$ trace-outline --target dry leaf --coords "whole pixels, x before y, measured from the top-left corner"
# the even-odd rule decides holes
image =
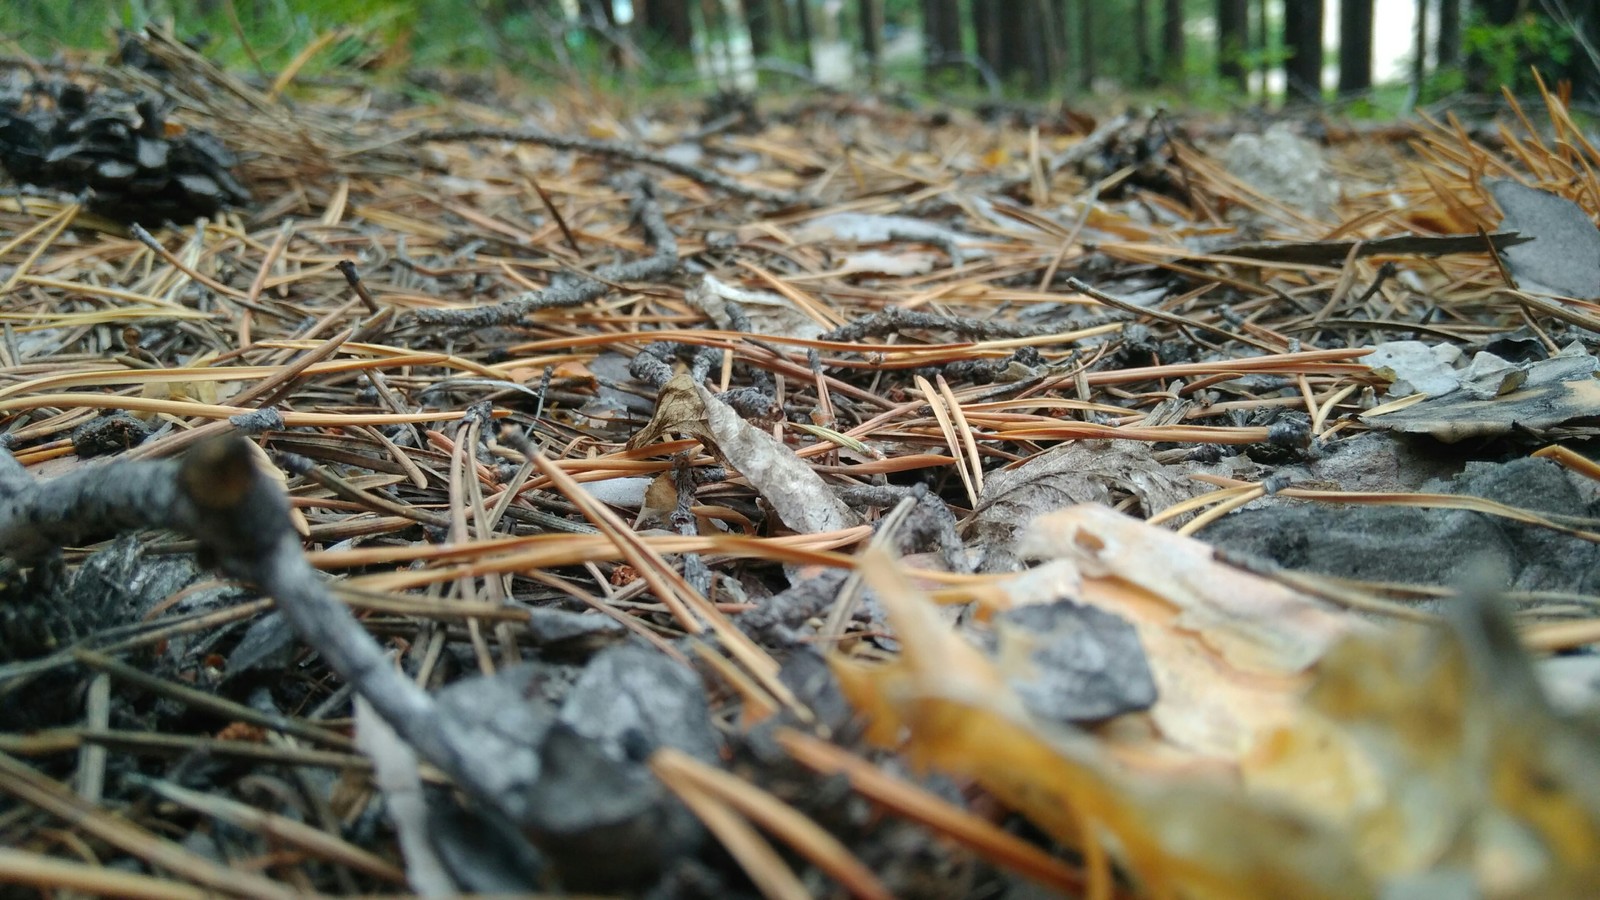
[[[629,449],[645,446],[672,432],[694,437],[747,479],[768,502],[784,525],[801,534],[841,530],[859,524],[859,518],[829,489],[822,479],[787,447],[767,433],[743,420],[733,409],[686,374],[679,374],[669,381],[659,394],[657,411],[651,422],[628,442]]]
[[[743,475],[771,506],[785,526],[799,533],[815,533],[841,530],[859,524],[859,517],[844,504],[811,468],[790,449],[766,432],[746,422],[730,407],[704,387],[695,384],[705,415],[704,422],[716,449],[726,463]]]
[[[984,551],[983,572],[1013,572],[1023,565],[1016,545],[1036,517],[1079,503],[1113,504],[1112,489],[1133,493],[1148,514],[1196,495],[1195,487],[1182,473],[1156,462],[1147,443],[1131,441],[1075,441],[1062,444],[1013,467],[987,474],[972,527],[972,543]]]

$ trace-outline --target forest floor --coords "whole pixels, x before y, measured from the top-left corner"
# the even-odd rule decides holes
[[[250,85],[158,35],[111,68],[17,74],[1,107],[0,152],[21,186],[0,202],[0,697],[0,881],[54,893],[157,897],[570,892],[660,897],[1138,897],[1589,896],[1600,882],[1600,656],[1600,468],[1587,457],[1600,411],[1594,351],[1600,339],[1600,155],[1554,96],[1493,121],[1350,125],[1322,119],[932,109],[837,93],[763,105],[732,95],[640,113],[587,93],[506,94],[450,79],[428,85],[451,100],[422,108],[378,89]]]

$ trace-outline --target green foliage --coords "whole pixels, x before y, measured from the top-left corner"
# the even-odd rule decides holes
[[[301,71],[308,75],[342,67],[363,66],[386,53],[411,54],[414,62],[428,66],[481,67],[522,61],[505,59],[509,46],[514,54],[549,60],[553,40],[548,13],[533,3],[498,3],[493,0],[130,0],[109,4],[74,4],[51,0],[12,0],[16,5],[8,12],[18,44],[29,53],[46,56],[62,48],[109,49],[117,28],[137,29],[153,23],[169,23],[181,39],[204,37],[204,53],[228,68],[279,72],[309,46],[334,34]]]
[[[1490,87],[1504,84],[1520,94],[1534,89],[1533,79],[1528,67],[1535,63],[1547,72],[1562,72],[1571,60],[1577,37],[1570,28],[1548,17],[1529,12],[1521,15],[1505,26],[1494,26],[1475,19],[1465,30],[1463,45],[1468,57],[1478,61],[1484,83]]]

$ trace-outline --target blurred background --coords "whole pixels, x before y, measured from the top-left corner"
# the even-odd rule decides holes
[[[62,3],[57,0],[10,0],[0,12],[0,34],[13,58],[47,58],[65,48],[109,47],[119,30],[170,21],[180,36],[231,68],[265,75],[294,67],[298,77],[333,77],[350,68],[398,75],[423,69],[496,71],[527,79],[575,79],[627,88],[776,90],[821,85],[925,92],[943,96],[1181,99],[1187,106],[1339,101],[1357,113],[1392,114],[1457,96],[1534,90],[1533,67],[1553,86],[1566,81],[1580,107],[1600,102],[1600,10],[1592,0],[1073,0],[295,0],[196,0],[192,2]]]

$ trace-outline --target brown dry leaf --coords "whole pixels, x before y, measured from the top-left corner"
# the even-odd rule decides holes
[[[733,409],[686,374],[679,374],[669,381],[660,391],[656,416],[627,443],[630,449],[645,446],[672,432],[696,438],[746,478],[771,505],[781,521],[792,530],[806,534],[841,530],[859,524],[859,518],[835,496],[823,481],[805,462],[772,436],[743,420]]]
[[[625,446],[629,450],[639,449],[672,434],[682,434],[699,440],[711,450],[717,449],[706,424],[706,412],[693,378],[686,373],[680,373],[667,382],[658,393],[656,412],[649,423],[629,439]]]
[[[1487,599],[1460,597],[1449,628],[1402,627],[1395,635],[1355,637],[1331,651],[1318,667],[1317,680],[1296,723],[1270,736],[1243,771],[1251,791],[1281,795],[1349,833],[1366,867],[1398,879],[1446,872],[1488,897],[1589,897],[1600,882],[1600,783],[1595,724],[1557,715],[1546,701],[1507,616]]]
[[[1032,721],[987,659],[973,650],[880,551],[865,553],[859,569],[882,603],[903,649],[900,659],[877,667],[838,657],[832,662],[853,704],[872,716],[872,739],[898,744],[913,760],[976,782],[1084,856],[1090,896],[1110,896],[1106,854],[1148,895],[1204,898],[1425,896],[1588,897],[1600,881],[1600,782],[1594,724],[1557,715],[1546,702],[1508,616],[1482,598],[1462,597],[1449,627],[1406,626],[1396,635],[1367,630],[1344,639],[1317,664],[1309,691],[1287,690],[1286,718],[1245,762],[1241,780],[1126,769],[1105,742]]]
[[[838,656],[832,662],[850,701],[869,716],[873,740],[899,743],[915,761],[973,779],[1062,842],[1081,848],[1089,874],[1089,896],[1110,896],[1103,846],[1112,847],[1137,883],[1156,896],[1168,896],[1181,883],[1185,896],[1208,898],[1267,897],[1364,897],[1371,893],[1340,835],[1274,802],[1259,803],[1224,782],[1157,782],[1145,774],[1134,778],[1120,771],[1095,742],[1080,732],[1054,731],[1033,723],[992,664],[945,623],[934,606],[918,594],[885,552],[868,550],[859,569],[883,605],[903,647],[899,660],[873,667]]]
[[[1278,583],[1218,562],[1209,546],[1093,504],[1084,504],[1037,519],[1021,545],[1024,553],[1050,561],[1007,582],[1006,591],[1011,605],[1049,601],[1068,596],[1129,619],[1139,633],[1158,692],[1157,702],[1145,714],[1167,744],[1181,751],[1175,758],[1236,762],[1265,734],[1289,721],[1297,693],[1308,684],[1307,669],[1344,635],[1371,628],[1362,621]],[[1133,757],[1149,755],[1149,741],[1135,741],[1125,748]],[[1160,765],[1171,765],[1171,754],[1163,754]]]
[[[810,467],[791,450],[769,434],[741,419],[735,411],[703,386],[694,385],[703,409],[705,426],[710,435],[712,445],[727,464],[740,472],[773,508],[781,521],[792,530],[806,534],[841,530],[859,524],[860,518],[845,505]]]
[[[1117,441],[1071,441],[1034,456],[1022,464],[986,475],[972,527],[972,543],[984,551],[983,572],[1011,572],[1023,567],[1017,543],[1038,516],[1078,503],[1113,504],[1112,489],[1133,493],[1148,514],[1194,496],[1197,488],[1183,474],[1156,461],[1147,442]]]

